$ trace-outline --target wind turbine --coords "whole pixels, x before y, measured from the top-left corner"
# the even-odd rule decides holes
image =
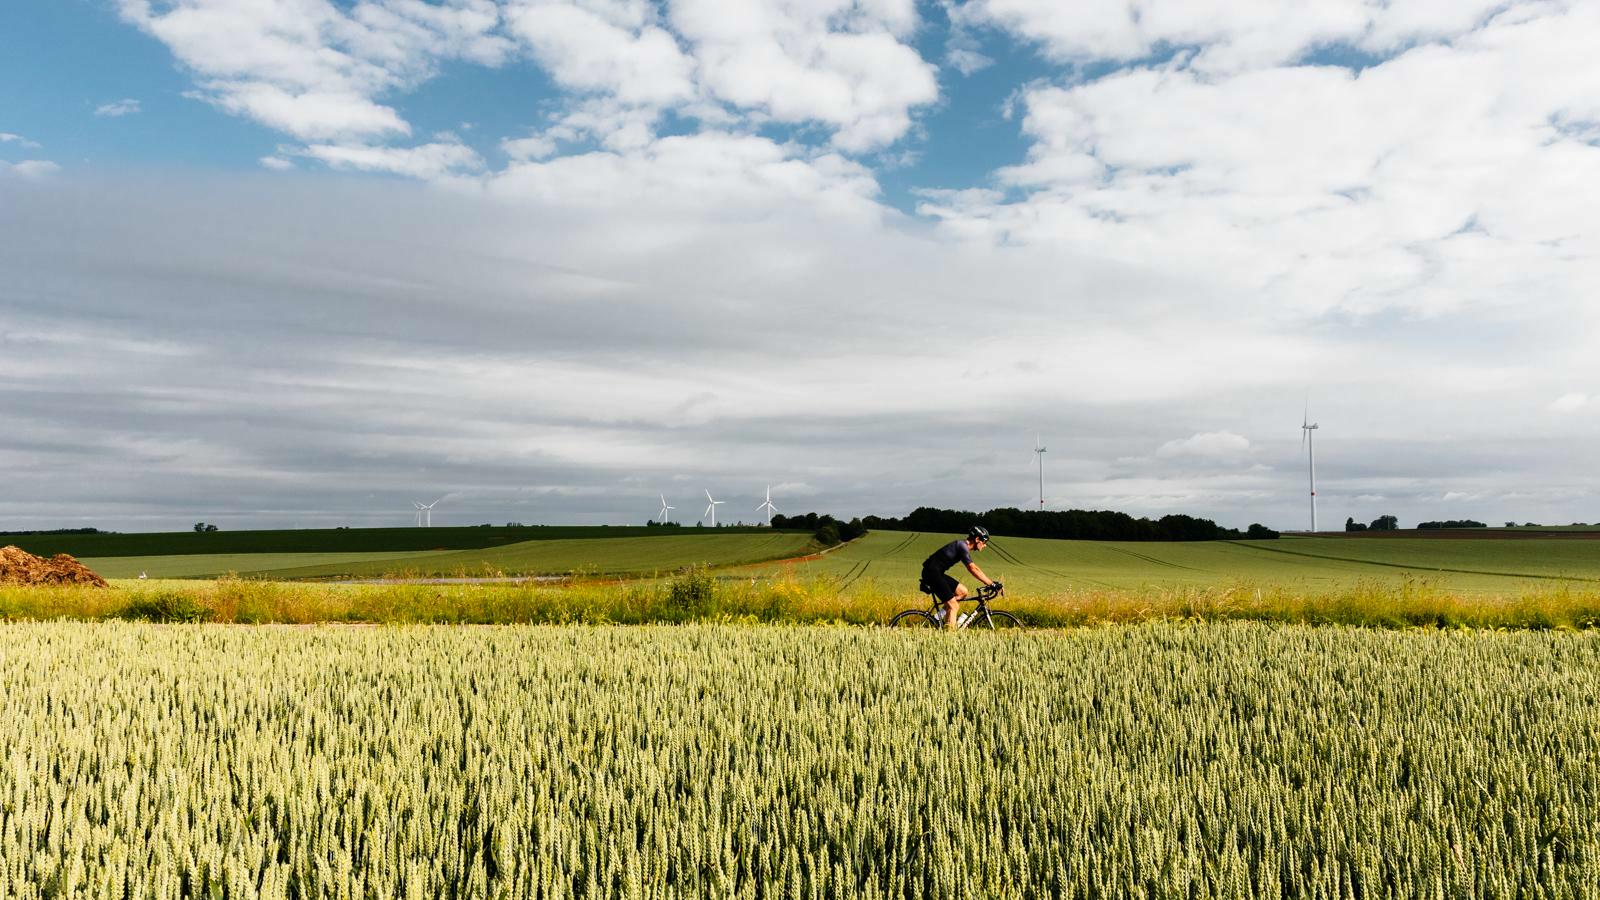
[[[771,490],[770,485],[766,488],[766,498],[763,504],[759,505],[756,509],[758,511],[767,510],[767,526],[771,528],[771,514],[777,511],[775,506],[772,504],[770,492]]]
[[[444,498],[440,497],[431,503],[427,504],[423,504],[419,502],[413,502],[418,511],[418,525],[421,526],[425,523],[426,527],[431,527],[431,511],[434,506]]]
[[[1036,434],[1036,445],[1033,451],[1037,459],[1039,471],[1039,506],[1042,511],[1044,507],[1044,502],[1042,482],[1042,473],[1043,455],[1048,449],[1042,445],[1042,437]]]
[[[1308,407],[1303,418],[1302,431],[1302,446],[1308,450],[1310,489],[1311,530],[1314,534],[1317,530],[1316,486],[1315,477],[1314,432],[1320,426],[1316,423],[1309,423]]]
[[[669,506],[664,498],[664,494],[660,495],[661,501],[661,509],[658,515],[661,524],[666,524],[668,520],[668,512],[676,508]]]
[[[706,494],[708,500],[708,506],[705,515],[709,515],[712,528],[716,527],[715,510],[715,506],[723,504],[726,501],[718,501],[714,500],[707,489]]]

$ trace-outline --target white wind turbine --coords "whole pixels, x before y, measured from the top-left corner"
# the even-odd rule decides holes
[[[661,503],[661,509],[658,514],[659,518],[658,521],[662,524],[667,524],[669,512],[676,508],[667,504],[663,494],[660,495]]]
[[[1320,426],[1316,423],[1309,423],[1308,405],[1303,419],[1302,430],[1302,446],[1308,450],[1310,493],[1311,530],[1314,534],[1318,528],[1317,521],[1314,441],[1314,432]]]
[[[708,506],[705,515],[709,515],[710,519],[711,527],[716,527],[715,510],[715,506],[725,503],[727,501],[718,501],[714,500],[707,489],[706,494],[708,501]]]
[[[767,510],[767,526],[771,527],[771,514],[777,511],[771,500],[771,489],[769,484],[766,490],[766,498],[763,504],[759,505],[756,509],[758,511]]]
[[[422,526],[431,527],[431,511],[434,506],[444,498],[440,497],[431,503],[425,504],[413,501],[418,513],[418,527]]]
[[[1043,511],[1044,505],[1042,478],[1043,455],[1048,449],[1042,445],[1042,437],[1036,433],[1036,445],[1033,452],[1037,460],[1039,472],[1039,507]]]

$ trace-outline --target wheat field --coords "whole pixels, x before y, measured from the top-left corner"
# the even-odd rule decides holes
[[[815,626],[503,626],[295,627],[55,622],[0,625],[0,895],[20,897],[1255,897],[1588,897],[1600,879],[1600,633],[1394,630],[1241,623],[1111,625],[1052,632],[949,634]]]

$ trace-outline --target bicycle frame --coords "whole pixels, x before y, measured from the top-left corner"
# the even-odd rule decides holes
[[[985,585],[974,594],[961,598],[961,602],[975,601],[979,606],[963,622],[958,618],[957,630],[971,626],[981,618],[992,630],[993,626],[988,605],[988,601],[1001,594]],[[939,623],[943,624],[945,612],[945,604],[934,597],[931,613]]]

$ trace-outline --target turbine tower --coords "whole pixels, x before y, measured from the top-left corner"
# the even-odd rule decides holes
[[[664,498],[664,494],[660,495],[661,503],[661,509],[658,514],[661,524],[666,524],[668,520],[668,512],[676,508],[669,506]]]
[[[414,502],[418,512],[418,526],[431,527],[431,511],[434,506],[444,498],[440,497],[431,503],[425,504]]]
[[[1043,455],[1048,449],[1042,445],[1042,437],[1036,434],[1036,445],[1033,451],[1037,459],[1039,471],[1039,504],[1041,511],[1044,509],[1044,502],[1042,480],[1042,469]]]
[[[759,505],[756,509],[758,511],[766,510],[767,514],[767,518],[766,525],[771,528],[771,514],[777,511],[771,500],[771,489],[769,484],[766,490],[766,498],[763,504]]]
[[[707,489],[706,494],[708,501],[708,506],[705,515],[709,515],[712,528],[716,527],[715,506],[723,504],[726,501],[718,501],[714,500]]]
[[[1317,530],[1317,518],[1315,468],[1314,443],[1314,432],[1319,427],[1317,423],[1309,423],[1308,408],[1306,414],[1303,418],[1302,431],[1302,444],[1308,451],[1310,492],[1311,530],[1314,534]]]

